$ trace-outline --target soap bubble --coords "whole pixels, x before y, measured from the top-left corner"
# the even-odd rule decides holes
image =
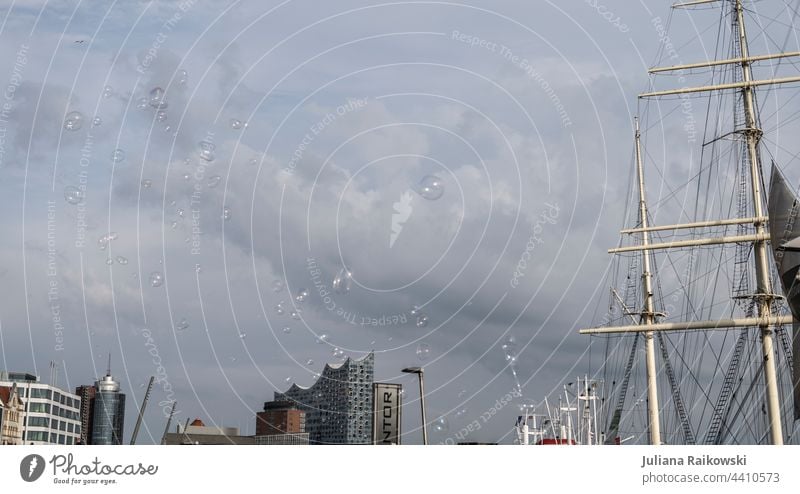
[[[177,83],[180,85],[184,85],[187,83],[188,79],[188,74],[186,70],[182,69],[181,69],[177,72],[176,77]]]
[[[127,265],[128,263],[128,259],[122,256],[117,256],[116,260],[118,264],[123,265]]]
[[[136,104],[136,108],[142,110],[146,110],[148,107],[148,100],[146,97],[142,97],[138,99]]]
[[[273,292],[277,293],[281,292],[284,288],[284,286],[285,286],[283,281],[279,279],[275,279],[271,284],[271,289],[272,287]]]
[[[346,268],[342,268],[334,278],[332,282],[332,286],[335,292],[341,294],[345,294],[349,292],[351,288],[352,284],[352,273],[348,270]]]
[[[302,318],[302,310],[298,308],[298,309],[291,311],[290,316],[292,319],[299,320]]]
[[[200,158],[204,160],[209,162],[215,160],[215,150],[216,146],[211,142],[203,140],[199,144],[200,150],[199,154]]]
[[[443,414],[434,420],[432,424],[434,431],[442,433],[449,431],[449,423],[447,419]]]
[[[158,287],[162,286],[164,279],[163,275],[161,272],[155,271],[150,274],[149,280],[152,287]]]
[[[412,316],[415,316],[419,314],[420,312],[420,307],[416,305],[414,305],[411,310],[410,313]]]
[[[259,162],[259,160],[258,159],[254,157],[249,160],[248,163],[250,166],[254,166],[258,164]]]
[[[214,175],[208,178],[208,187],[210,188],[214,188],[218,186],[222,179],[219,175]]]
[[[243,126],[243,122],[237,119],[231,119],[229,123],[230,123],[230,127],[235,130],[240,130]]]
[[[307,298],[309,293],[307,289],[303,288],[301,288],[295,297],[295,300],[300,303],[300,302],[304,302]]]
[[[95,116],[92,121],[92,126],[95,127],[99,126],[102,124],[102,120],[101,117],[97,116]]]
[[[345,354],[344,350],[341,350],[341,349],[337,347],[332,350],[332,356],[337,359],[343,359],[345,358]]]
[[[244,333],[240,333],[239,336],[240,339],[245,339],[247,335],[247,334],[243,332]]]
[[[316,337],[316,343],[318,344],[322,344],[327,342],[328,338],[328,335],[324,333],[321,334]]]
[[[77,111],[72,111],[66,114],[64,123],[64,127],[66,130],[75,131],[79,130],[82,126],[84,117],[83,114]]]
[[[150,188],[152,185],[152,181],[149,179],[143,179],[141,182],[141,184],[143,188]]]
[[[224,207],[222,216],[223,220],[230,220],[232,215],[231,212],[230,208],[226,207]]]
[[[306,362],[307,367],[308,366],[310,366],[314,365],[314,360],[309,358]]]
[[[110,257],[106,259],[105,262],[108,265],[112,265],[114,263],[114,259]]]
[[[288,383],[292,382],[292,376],[289,376],[285,378],[285,382]]]
[[[118,163],[123,161],[125,158],[125,154],[124,150],[118,148],[113,151],[111,155],[111,159],[114,163]]]
[[[105,99],[110,98],[113,94],[113,89],[110,85],[106,85],[103,89],[103,91],[102,95]]]
[[[159,110],[156,114],[156,118],[158,122],[165,122],[167,119],[167,114],[165,111],[161,110]]]
[[[78,187],[69,185],[64,188],[64,197],[66,202],[73,205],[76,205],[83,201],[84,197],[84,193]]]
[[[418,193],[424,198],[428,200],[437,200],[443,195],[444,189],[443,181],[438,177],[434,175],[426,175],[420,182],[418,186]]]
[[[275,307],[275,312],[279,315],[283,315],[285,312],[285,302],[281,301]]]
[[[165,109],[168,105],[165,99],[165,92],[162,88],[158,87],[154,87],[149,94],[149,105],[154,108],[159,109]]]
[[[423,313],[419,312],[417,316],[415,324],[417,325],[415,326],[421,328],[427,326],[429,320],[427,315]]]
[[[186,319],[182,318],[178,323],[176,327],[177,331],[182,331],[187,329],[191,326],[190,325]]]
[[[427,360],[430,356],[431,348],[427,343],[420,343],[416,350],[416,354],[419,360],[423,361]]]
[[[290,334],[292,330],[291,327],[287,326],[285,326],[284,328],[283,326],[282,332],[285,334]]]

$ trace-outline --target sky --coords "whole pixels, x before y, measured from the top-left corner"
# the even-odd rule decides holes
[[[149,375],[158,377],[138,442],[159,442],[171,399],[178,400],[176,421],[199,417],[207,424],[240,427],[243,434],[254,433],[254,413],[293,382],[309,386],[325,364],[376,352],[376,380],[404,384],[403,443],[421,442],[416,377],[400,373],[405,366],[423,366],[432,442],[512,442],[518,407],[557,395],[564,384],[597,369],[603,351],[577,332],[601,319],[611,258],[605,250],[617,244],[629,197],[633,120],[639,109],[637,94],[649,86],[647,71],[664,48],[669,3],[613,0],[569,2],[501,0],[471,1],[105,1],[21,0],[0,6],[0,126],[0,203],[4,234],[0,239],[2,369],[37,373],[47,382],[49,361],[59,364],[58,385],[73,388],[106,374],[107,357],[127,396],[126,438],[130,435]],[[706,8],[673,15],[670,36],[704,34],[719,18]],[[683,62],[703,59],[708,47],[679,46]],[[701,121],[705,107],[690,110]],[[669,159],[688,155],[681,147]]]

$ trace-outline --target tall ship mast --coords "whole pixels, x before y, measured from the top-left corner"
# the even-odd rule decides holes
[[[794,223],[799,203],[777,166],[766,167],[772,182],[772,192],[765,191],[764,141],[757,91],[774,91],[800,83],[800,71],[779,78],[776,73],[779,66],[795,68],[800,52],[751,53],[748,36],[751,5],[741,0],[700,0],[673,4],[673,11],[691,9],[696,18],[716,12],[720,26],[714,59],[650,68],[652,88],[639,96],[642,120],[634,120],[634,218],[622,232],[620,244],[608,252],[615,255],[612,285],[604,325],[580,330],[602,345],[606,361],[601,371],[610,399],[602,427],[605,444],[619,443],[621,437],[635,437],[640,444],[781,444],[796,441],[794,424],[800,410],[798,367],[794,365],[800,339],[791,311],[800,317],[800,296],[792,292],[800,263],[800,222]],[[694,144],[686,129],[669,124],[670,114],[689,114],[696,103],[709,109],[699,155],[678,147]],[[664,58],[679,59],[678,52],[657,17]],[[655,171],[662,179],[655,207],[649,196],[645,178]],[[644,133],[658,131],[661,139],[645,140]],[[657,88],[666,75],[674,87]],[[654,219],[665,217],[676,218],[664,225]]]

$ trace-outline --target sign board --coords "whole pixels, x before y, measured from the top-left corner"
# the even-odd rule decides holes
[[[402,385],[389,383],[373,383],[373,444],[379,445],[384,444],[400,444],[401,428],[401,395]]]

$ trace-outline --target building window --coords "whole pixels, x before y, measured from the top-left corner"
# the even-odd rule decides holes
[[[73,437],[69,436],[66,439],[66,444],[68,445],[72,445],[73,443]]]
[[[66,443],[66,439],[65,435],[59,435],[58,438],[58,444],[62,444],[62,445]]]
[[[39,441],[46,442],[48,439],[48,435],[46,432],[34,431],[28,431],[26,434],[26,441]]]
[[[45,417],[40,417],[30,416],[28,419],[28,427],[49,427],[49,419]]]
[[[31,388],[30,398],[43,398],[50,399],[51,397],[51,390],[39,388]]]

